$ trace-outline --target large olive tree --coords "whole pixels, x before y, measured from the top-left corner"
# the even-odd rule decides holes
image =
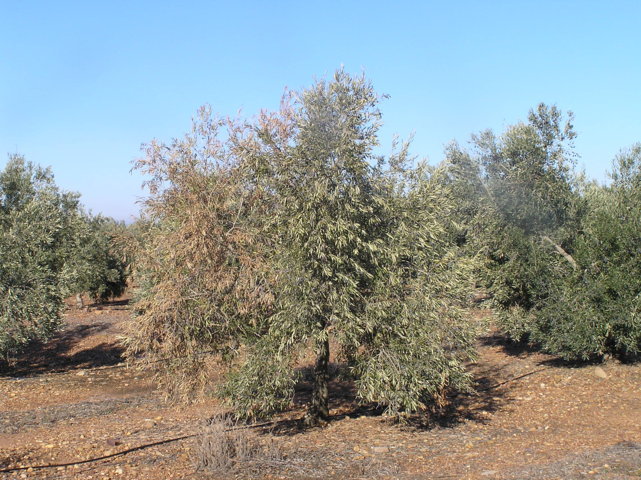
[[[338,71],[332,81],[320,81],[306,91],[288,96],[277,113],[263,113],[254,121],[230,124],[223,136],[218,130],[223,124],[205,116],[185,138],[168,145],[152,144],[139,166],[153,174],[147,211],[156,226],[150,241],[146,286],[141,293],[140,312],[131,342],[133,352],[144,350],[164,356],[188,356],[188,360],[169,362],[175,379],[182,363],[197,364],[199,348],[226,354],[237,352],[221,392],[241,415],[261,414],[289,404],[301,372],[296,367],[309,352],[313,355],[313,390],[306,421],[313,426],[329,418],[329,364],[334,346],[337,359],[348,361],[360,398],[385,405],[390,413],[413,412],[426,407],[450,388],[465,388],[469,381],[462,364],[472,355],[471,330],[458,314],[457,299],[466,281],[461,278],[464,267],[447,238],[445,225],[450,206],[449,196],[425,169],[409,168],[406,146],[386,161],[375,154],[380,116],[378,98],[368,80]]]

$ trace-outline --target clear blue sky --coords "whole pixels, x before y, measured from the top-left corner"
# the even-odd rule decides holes
[[[198,106],[209,102],[218,113],[231,116],[241,109],[249,117],[261,108],[276,109],[284,88],[301,89],[343,65],[352,73],[366,72],[378,91],[392,96],[382,106],[385,124],[380,137],[386,147],[396,132],[403,138],[415,131],[414,153],[435,163],[442,158],[443,146],[454,138],[464,144],[472,134],[488,127],[498,131],[523,118],[540,100],[576,113],[577,150],[589,176],[602,180],[616,151],[641,139],[641,1],[427,1],[405,2],[375,1],[270,2],[162,1],[0,1],[0,168],[6,163],[6,153],[20,153],[36,163],[52,166],[59,186],[80,192],[88,209],[127,220],[137,213],[136,199],[143,195],[140,176],[130,173],[131,161],[140,156],[140,145],[154,138],[167,139],[184,134]]]

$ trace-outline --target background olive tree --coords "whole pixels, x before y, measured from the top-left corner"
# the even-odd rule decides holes
[[[73,252],[69,259],[70,266],[75,272],[74,278],[68,289],[77,295],[79,306],[82,306],[81,294],[87,293],[94,302],[103,302],[122,295],[125,291],[130,273],[130,263],[120,239],[128,233],[128,227],[122,222],[117,222],[111,218],[83,213],[74,236],[71,240],[70,248]]]
[[[638,146],[622,153],[616,160],[611,184],[607,187],[588,182],[574,170],[572,115],[566,120],[558,109],[541,104],[528,116],[528,122],[511,126],[499,137],[488,131],[473,137],[474,151],[468,152],[453,144],[448,150],[441,182],[449,185],[457,199],[454,215],[455,231],[468,254],[484,259],[484,268],[478,272],[480,283],[491,292],[500,327],[514,340],[529,342],[570,360],[600,359],[609,354],[631,357],[639,353],[637,251],[640,232],[637,216],[639,156]]]
[[[41,168],[15,155],[10,157],[6,167],[0,174],[0,351],[4,357],[16,353],[32,339],[46,339],[59,327],[65,294],[72,293],[66,288],[74,273],[68,267],[68,260],[73,253],[69,246],[80,221],[78,195],[60,191],[55,184],[50,170]]]
[[[622,152],[615,159],[610,185],[587,184],[583,190],[587,213],[582,218],[573,247],[573,253],[577,266],[571,274],[564,277],[563,282],[541,311],[540,319],[531,326],[532,336],[548,350],[559,354],[568,359],[602,359],[607,355],[614,355],[624,359],[638,358],[641,351],[641,266],[639,254],[641,250],[641,147],[637,145]]]
[[[129,352],[176,357],[163,378],[183,381],[207,379],[181,367],[205,367],[207,360],[197,353],[204,348],[230,359],[229,376],[220,391],[240,415],[260,415],[285,406],[291,401],[306,355],[313,355],[313,391],[307,414],[308,424],[322,423],[329,416],[329,363],[332,358],[348,362],[360,399],[384,404],[390,413],[415,412],[441,399],[448,388],[466,388],[469,381],[462,364],[472,356],[472,331],[460,317],[457,306],[465,266],[446,233],[446,220],[451,204],[447,191],[424,169],[410,168],[406,145],[386,161],[375,154],[380,117],[378,97],[368,80],[339,71],[331,81],[320,81],[304,92],[287,95],[278,113],[263,112],[257,119],[245,122],[216,121],[205,111],[188,136],[169,145],[152,143],[138,166],[152,175],[146,212],[154,226],[138,309]]]
[[[113,258],[106,233],[98,225],[106,225],[108,221],[82,213],[78,194],[61,191],[56,185],[51,170],[42,168],[17,155],[12,155],[0,175],[0,355],[6,358],[17,353],[32,339],[46,340],[60,327],[65,297],[86,291],[97,297],[115,293],[113,285],[122,285],[123,279],[111,274],[120,267],[109,263],[109,258]]]
[[[527,122],[510,126],[500,137],[488,130],[472,137],[473,150],[469,153],[454,143],[446,150],[444,182],[450,185],[457,199],[454,219],[460,243],[465,244],[469,254],[480,253],[485,259],[485,271],[480,272],[482,282],[491,290],[505,325],[511,322],[516,325],[517,312],[528,312],[540,308],[540,302],[545,302],[555,276],[550,269],[560,268],[564,270],[574,261],[567,251],[576,233],[580,200],[574,184],[572,140],[575,136],[570,119],[565,122],[558,108],[541,105],[535,110],[531,111]]]

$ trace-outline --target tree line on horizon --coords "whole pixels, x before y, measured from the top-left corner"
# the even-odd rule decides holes
[[[151,141],[134,167],[146,175],[148,192],[139,222],[129,227],[83,213],[76,195],[57,190],[51,173],[14,156],[0,176],[0,354],[14,353],[33,338],[47,339],[59,325],[63,297],[86,290],[98,299],[121,293],[129,274],[137,285],[130,329],[125,341],[129,355],[155,369],[159,382],[177,399],[210,392],[223,398],[239,417],[259,417],[287,408],[300,381],[311,381],[312,391],[306,418],[308,425],[320,425],[329,418],[329,379],[335,372],[353,380],[359,401],[380,404],[389,415],[404,416],[443,405],[448,392],[473,388],[465,365],[475,356],[476,325],[465,312],[475,291],[486,291],[499,328],[515,342],[526,342],[570,361],[602,360],[612,355],[626,361],[638,360],[641,349],[641,143],[621,152],[615,159],[608,186],[588,180],[576,168],[573,119],[554,106],[539,105],[522,121],[497,134],[489,130],[473,136],[469,149],[452,142],[439,166],[415,162],[408,143],[396,143],[390,156],[378,155],[381,98],[367,79],[338,70],[332,79],[318,81],[307,90],[286,93],[279,109],[250,119],[224,120],[203,106],[187,135],[167,143]],[[225,365],[226,376],[212,386],[212,369]]]

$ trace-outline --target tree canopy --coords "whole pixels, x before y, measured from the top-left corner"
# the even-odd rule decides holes
[[[55,185],[51,171],[37,166],[18,156],[11,156],[5,168],[0,174],[0,304],[0,353],[5,356],[16,352],[32,338],[46,339],[58,326],[65,293],[71,293],[66,290],[66,281],[74,275],[68,267],[67,261],[72,253],[69,247],[78,217],[78,195],[60,191]]]
[[[528,122],[508,127],[500,137],[489,131],[473,137],[474,152],[467,152],[454,145],[447,152],[445,180],[452,185],[457,197],[456,219],[469,255],[480,255],[486,267],[478,272],[492,296],[501,328],[515,341],[527,341],[568,359],[576,360],[597,359],[609,354],[624,356],[637,355],[641,347],[641,330],[638,325],[638,295],[636,255],[640,231],[636,215],[639,147],[635,146],[617,157],[609,187],[587,182],[574,168],[573,140],[575,135],[570,114],[566,121],[559,109],[541,104],[529,113]]]
[[[155,228],[148,251],[146,280],[138,304],[137,332],[130,340],[130,351],[182,358],[168,364],[169,379],[184,383],[203,375],[185,374],[185,366],[205,366],[206,360],[197,353],[204,348],[230,359],[229,377],[220,392],[243,415],[264,414],[289,404],[300,376],[300,361],[310,353],[314,358],[312,399],[307,409],[310,425],[327,420],[329,363],[332,358],[345,361],[354,377],[360,399],[384,404],[390,413],[413,412],[427,407],[451,388],[466,388],[469,381],[462,364],[472,356],[472,331],[458,314],[457,299],[466,282],[461,280],[466,264],[447,235],[446,218],[451,205],[447,192],[425,168],[410,168],[406,144],[387,160],[374,153],[380,121],[379,98],[365,77],[353,77],[339,70],[331,81],[318,81],[311,89],[286,95],[280,110],[249,121],[215,121],[205,109],[189,135],[168,145],[152,143],[138,166],[152,175],[146,211]]]

